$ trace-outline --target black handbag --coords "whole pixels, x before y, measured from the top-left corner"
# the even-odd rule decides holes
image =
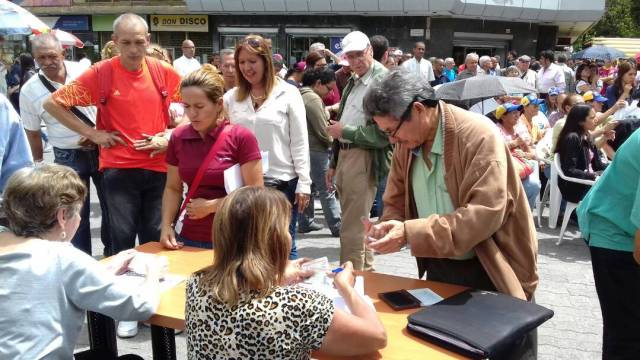
[[[499,293],[480,290],[467,290],[415,313],[409,315],[407,328],[409,332],[428,341],[455,352],[471,358],[492,358],[498,356],[530,332],[546,321],[553,317],[553,311],[539,305]]]

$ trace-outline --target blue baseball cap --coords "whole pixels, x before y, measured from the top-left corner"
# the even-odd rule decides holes
[[[544,102],[544,100],[540,99],[534,94],[529,94],[521,99],[521,102],[520,102],[522,106],[533,105],[538,105],[538,106]]]
[[[564,91],[563,91],[557,87],[550,87],[548,91],[548,96],[556,96],[562,93],[564,93]]]
[[[520,111],[522,110],[522,105],[518,105],[511,103],[508,102],[498,106],[495,111],[496,119],[500,119],[503,115],[517,110]]]

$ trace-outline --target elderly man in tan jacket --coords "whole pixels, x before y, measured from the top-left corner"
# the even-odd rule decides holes
[[[379,224],[364,223],[368,233],[365,241],[370,249],[382,254],[396,252],[407,244],[417,259],[420,278],[426,271],[428,279],[488,290],[494,290],[523,299],[532,300],[538,281],[536,265],[537,249],[536,233],[525,193],[507,148],[496,132],[493,124],[481,116],[435,100],[434,92],[427,81],[416,77],[403,70],[395,70],[387,75],[379,84],[368,91],[364,99],[364,110],[388,136],[395,147],[384,200],[384,213]],[[535,331],[515,351],[535,356]]]

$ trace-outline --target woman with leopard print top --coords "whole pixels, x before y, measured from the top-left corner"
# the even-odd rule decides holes
[[[228,195],[222,204],[214,220],[214,247],[217,253],[211,266],[193,275],[188,281],[186,299],[186,327],[188,359],[309,359],[311,351],[317,350],[332,355],[359,355],[373,352],[386,346],[386,332],[376,313],[353,289],[354,277],[352,263],[343,264],[344,270],[334,278],[335,285],[352,314],[335,308],[331,299],[313,290],[294,285],[305,276],[310,276],[299,268],[305,260],[288,261],[291,240],[288,229],[291,206],[282,193],[274,190],[256,187],[244,187]]]

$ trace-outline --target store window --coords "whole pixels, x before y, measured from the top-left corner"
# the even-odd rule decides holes
[[[247,35],[252,34],[259,35],[266,39],[270,39],[272,43],[272,52],[282,54],[284,49],[281,49],[281,45],[278,41],[278,28],[253,28],[231,27],[219,27],[218,30],[220,34],[220,49],[230,48],[231,49],[235,49],[236,45],[244,39]]]

